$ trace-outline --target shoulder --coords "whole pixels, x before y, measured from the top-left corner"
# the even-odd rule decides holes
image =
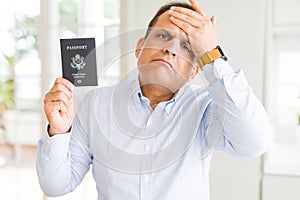
[[[86,93],[82,101],[85,102],[97,102],[101,101],[101,103],[108,101],[109,101],[113,98],[118,98],[118,99],[123,97],[130,93],[130,89],[131,91],[133,87],[133,81],[121,81],[117,83],[109,86],[100,87],[98,88],[92,89]]]
[[[189,102],[192,105],[197,105],[198,109],[197,110],[196,108],[197,112],[201,112],[207,109],[208,106],[212,103],[212,99],[208,90],[208,87],[206,86],[201,86],[197,84],[193,83],[189,83],[186,88],[186,90],[184,95],[185,97],[183,98],[184,100]]]
[[[209,98],[210,95],[209,94],[208,87],[204,85],[205,86],[201,86],[197,84],[193,83],[189,83],[187,86],[187,88],[191,90],[196,97],[202,99],[204,98],[205,99]]]
[[[116,86],[116,84],[108,86],[106,86],[92,89],[87,92],[86,93],[83,98],[81,102],[89,102],[95,99],[96,98],[104,97],[108,97],[114,90],[114,89]]]

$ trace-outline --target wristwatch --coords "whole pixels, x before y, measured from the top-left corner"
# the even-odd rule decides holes
[[[202,70],[202,68],[204,65],[212,63],[213,61],[219,58],[221,58],[226,61],[228,60],[224,53],[223,52],[220,46],[219,45],[211,51],[207,52],[197,60],[199,66]]]

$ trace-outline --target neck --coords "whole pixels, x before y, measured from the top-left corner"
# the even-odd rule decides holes
[[[141,90],[144,96],[148,98],[149,99],[151,108],[153,108],[153,109],[161,102],[167,101],[171,99],[174,95],[174,93],[169,89],[160,85],[156,84],[152,84],[148,83],[150,84],[141,84]]]

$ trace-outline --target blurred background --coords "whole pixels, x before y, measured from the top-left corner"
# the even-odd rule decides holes
[[[45,133],[47,124],[43,111],[42,97],[50,88],[56,77],[61,77],[60,38],[96,37],[96,45],[101,46],[106,54],[113,51],[119,53],[123,48],[133,50],[139,36],[134,35],[125,41],[116,36],[122,33],[146,27],[149,21],[160,6],[170,1],[165,0],[45,0],[11,0],[4,3],[0,8],[0,139],[0,199],[18,200],[47,199],[98,199],[92,175],[89,173],[76,191],[63,197],[51,198],[45,197],[39,187],[35,167],[35,161],[37,142]],[[300,0],[255,0],[249,1],[227,0],[198,0],[209,15],[217,15],[218,19],[220,43],[229,58],[230,63],[235,69],[242,68],[254,92],[263,103],[269,115],[275,135],[274,143],[269,152],[257,159],[240,160],[216,151],[212,164],[211,173],[211,200],[300,200],[300,115]],[[116,82],[127,72],[136,67],[133,52],[129,50],[126,54],[110,61],[108,66],[97,66],[101,74],[100,86],[108,85]],[[82,94],[91,88],[77,90],[78,102]],[[104,42],[110,39],[115,39],[113,48]],[[195,81],[202,85],[201,76]]]

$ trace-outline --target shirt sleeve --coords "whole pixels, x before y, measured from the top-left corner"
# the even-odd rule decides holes
[[[254,94],[246,79],[242,70],[234,71],[227,62],[222,59],[217,59],[213,64],[205,65],[204,69],[204,74],[209,84],[208,89],[212,101],[204,116],[204,129],[206,135],[220,133],[216,145],[216,149],[229,153],[237,157],[246,158],[251,158],[256,157],[266,152],[271,144],[272,144],[273,134],[267,114],[262,104]]]
[[[92,155],[88,147],[88,137],[84,130],[87,130],[82,126],[88,124],[83,121],[87,112],[84,111],[83,107],[78,113],[73,123],[72,128],[70,133],[56,135],[51,137],[47,133],[44,138],[40,139],[38,143],[38,151],[36,163],[36,167],[40,185],[44,193],[49,197],[58,196],[71,192],[80,184],[85,175],[88,171],[92,162]]]

